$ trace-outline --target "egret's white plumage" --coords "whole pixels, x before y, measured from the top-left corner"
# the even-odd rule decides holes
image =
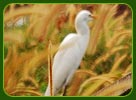
[[[65,87],[70,81],[76,70],[79,66],[83,56],[86,50],[89,40],[90,35],[90,31],[87,23],[92,19],[91,14],[90,12],[86,10],[81,10],[76,17],[75,22],[75,26],[77,33],[78,34],[73,33],[72,35],[72,33],[65,37],[65,38],[60,45],[59,49],[55,56],[54,55],[53,66],[53,83],[54,95],[56,95],[62,87]],[[46,96],[50,96],[50,92],[49,85],[50,85],[49,83],[45,93]]]

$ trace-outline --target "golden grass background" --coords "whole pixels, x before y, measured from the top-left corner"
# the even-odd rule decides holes
[[[46,89],[48,81],[48,52],[49,40],[52,44],[52,51],[54,55],[59,45],[66,35],[71,32],[75,32],[74,24],[74,20],[76,15],[80,10],[85,9],[89,10],[95,15],[97,15],[97,20],[95,20],[90,24],[91,32],[91,39],[86,53],[80,65],[80,67],[77,71],[67,91],[66,95],[71,96],[89,96],[93,95],[102,89],[112,84],[132,71],[132,14],[131,10],[127,5],[119,4],[10,4],[5,8],[4,17],[4,88],[7,93],[11,95],[18,96],[30,96],[34,95],[41,96]],[[21,18],[23,21],[23,25],[20,26],[16,24]],[[117,85],[114,89],[115,91],[121,85]],[[127,82],[124,82],[123,85],[126,86]],[[113,93],[111,88],[110,94]],[[131,84],[131,81],[128,83]]]

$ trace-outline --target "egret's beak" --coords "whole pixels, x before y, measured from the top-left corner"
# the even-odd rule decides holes
[[[94,19],[97,19],[97,16],[96,15],[92,15],[90,16]]]

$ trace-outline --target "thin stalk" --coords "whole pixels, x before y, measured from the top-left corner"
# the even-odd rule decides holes
[[[49,77],[50,91],[50,95],[53,96],[54,95],[53,92],[53,79],[52,66],[52,44],[50,40],[49,42],[48,55],[48,67]]]

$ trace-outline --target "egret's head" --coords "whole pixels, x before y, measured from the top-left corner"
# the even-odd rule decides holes
[[[75,21],[80,23],[81,22],[86,22],[86,23],[92,20],[93,20],[93,15],[91,14],[92,13],[87,10],[83,10],[81,11],[77,14],[76,19]]]

